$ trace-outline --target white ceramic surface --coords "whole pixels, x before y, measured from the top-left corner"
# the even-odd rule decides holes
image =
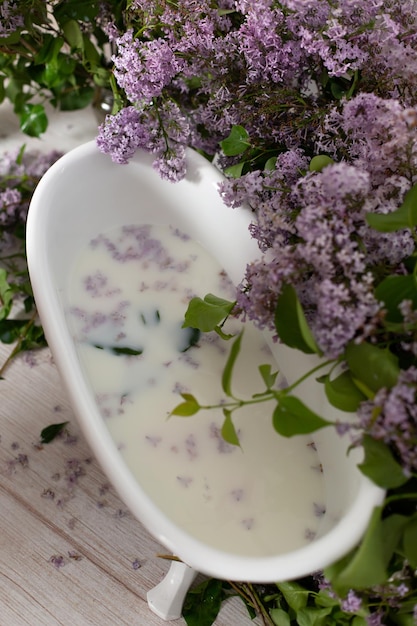
[[[27,227],[27,250],[30,275],[41,319],[52,351],[85,436],[107,475],[131,511],[164,546],[185,561],[191,568],[215,577],[256,582],[269,582],[296,578],[323,568],[355,546],[364,532],[373,508],[383,498],[383,492],[368,481],[356,468],[361,452],[346,456],[348,441],[341,438],[331,429],[324,430],[315,437],[324,471],[327,502],[326,525],[321,531],[321,536],[301,549],[281,555],[262,558],[249,558],[217,550],[190,536],[168,519],[157,507],[129,471],[115,445],[99,412],[90,389],[82,375],[73,342],[66,323],[64,293],[76,250],[83,247],[98,233],[126,224],[137,223],[173,224],[191,235],[213,254],[236,283],[243,277],[246,262],[260,253],[247,231],[251,213],[245,209],[233,210],[224,207],[216,187],[221,178],[219,172],[202,157],[192,151],[188,151],[188,173],[185,180],[177,184],[162,181],[151,166],[152,156],[139,152],[129,165],[118,166],[97,150],[93,141],[69,152],[50,169],[39,184],[31,203]],[[300,371],[300,362],[284,349],[276,354],[283,373],[290,379]],[[317,390],[307,386],[301,393],[308,403]],[[312,400],[315,407],[323,409],[323,399],[320,394]]]

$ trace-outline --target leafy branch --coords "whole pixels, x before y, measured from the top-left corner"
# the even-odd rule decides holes
[[[183,401],[172,410],[170,415],[189,417],[201,410],[222,409],[224,420],[221,431],[223,438],[230,444],[239,445],[239,439],[232,418],[234,412],[246,406],[271,401],[275,402],[272,419],[275,430],[283,436],[290,437],[299,434],[310,433],[331,424],[311,410],[298,398],[290,393],[302,382],[321,369],[329,365],[333,361],[327,361],[320,363],[309,372],[301,377],[297,382],[284,389],[275,388],[278,372],[273,372],[270,364],[263,364],[258,367],[259,372],[265,388],[254,394],[249,398],[242,398],[235,394],[232,383],[235,365],[240,354],[242,341],[244,334],[242,330],[234,339],[222,373],[221,384],[226,399],[216,404],[205,405],[200,403],[193,394],[185,393],[181,394]],[[219,332],[220,327],[233,310],[235,303],[208,294],[204,299],[195,298],[190,301],[185,317],[184,326],[193,327],[205,332],[213,330]],[[221,336],[232,337],[221,331]]]

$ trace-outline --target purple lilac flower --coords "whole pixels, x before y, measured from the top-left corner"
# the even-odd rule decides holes
[[[372,93],[361,93],[354,98],[344,102],[341,109],[333,108],[324,121],[326,140],[317,142],[317,147],[332,154],[336,159],[343,155],[370,173],[372,186],[383,185],[389,175],[407,175],[417,164],[417,149],[416,145],[417,129],[417,107],[406,107],[398,100],[381,98]]]
[[[324,353],[330,357],[339,356],[348,341],[364,331],[366,324],[375,317],[380,307],[373,294],[373,275],[368,271],[364,252],[359,249],[356,239],[358,225],[364,224],[363,206],[369,191],[369,178],[365,172],[344,164],[336,164],[326,168],[321,172],[300,177],[297,185],[290,194],[279,191],[274,194],[276,205],[267,224],[261,221],[259,229],[252,227],[250,231],[260,239],[260,248],[266,252],[262,259],[249,265],[237,299],[245,314],[259,326],[274,329],[274,315],[277,299],[284,283],[289,282],[296,286],[300,299],[308,315],[315,337]],[[256,179],[255,193],[249,197],[263,220],[262,207],[257,196],[263,185]],[[298,214],[291,224],[286,212],[291,205]],[[268,241],[262,231],[275,235],[274,241]],[[227,185],[223,185],[222,191],[227,194]],[[296,236],[297,246],[291,242]],[[233,200],[226,195],[226,200]]]
[[[0,37],[4,37],[14,33],[18,29],[24,27],[24,20],[18,5],[15,1],[3,0],[0,6]]]
[[[153,151],[163,148],[163,142],[158,136],[158,130],[156,126],[155,121],[151,119],[150,115],[143,114],[134,107],[130,106],[122,109],[117,115],[107,117],[105,122],[99,127],[99,134],[97,138],[97,144],[100,150],[106,154],[110,154],[113,161],[120,164],[127,164],[138,148],[149,148],[150,145]]]
[[[16,189],[10,189],[10,188],[0,193],[0,224],[7,226],[13,224],[19,216],[19,210],[21,207],[22,196],[20,192]]]
[[[131,103],[151,102],[153,98],[161,95],[162,91],[181,70],[183,63],[174,53],[168,42],[162,39],[145,42],[133,38],[133,32],[130,30],[116,40],[118,52],[114,57],[115,68],[114,73],[120,87],[124,89]]]
[[[280,83],[284,80],[289,80],[297,73],[300,56],[298,46],[295,46],[293,41],[284,41],[277,27],[284,19],[282,11],[267,6],[262,2],[251,2],[246,11],[246,20],[240,29],[239,36],[240,50],[246,65],[246,80],[247,84],[263,82],[271,80],[275,83]]]
[[[354,613],[358,612],[361,608],[362,604],[362,600],[353,590],[349,590],[347,597],[343,601],[341,607],[344,612],[350,613]]]
[[[385,626],[385,623],[382,621],[384,616],[382,613],[378,612],[374,612],[367,616],[366,619],[368,626]]]
[[[113,116],[107,116],[106,121],[99,127],[99,134],[96,141],[99,149],[106,154],[110,154],[113,161],[120,164],[127,164],[139,147],[156,154],[154,166],[164,179],[177,181],[185,176],[185,147],[190,131],[188,123],[175,103],[167,101],[159,108],[155,106],[141,111],[132,106],[124,108],[117,114]]]
[[[374,438],[383,441],[394,449],[399,458],[404,471],[408,473],[415,472],[417,468],[417,405],[416,401],[417,387],[417,368],[412,367],[401,371],[396,385],[390,390],[383,388],[377,392],[374,398],[361,404],[358,413],[361,427]]]
[[[374,279],[380,267],[397,267],[415,248],[410,230],[382,234],[368,227],[365,216],[369,212],[387,213],[399,207],[409,189],[416,182],[417,110],[413,102],[415,51],[417,45],[415,5],[411,0],[399,4],[380,0],[360,4],[347,0],[318,2],[314,0],[285,0],[278,6],[270,0],[225,0],[218,8],[235,9],[230,15],[216,11],[208,0],[187,0],[158,4],[135,0],[130,7],[142,28],[140,37],[134,38],[133,29],[118,39],[115,76],[132,104],[102,126],[97,144],[118,162],[126,163],[138,147],[155,153],[154,167],[168,180],[180,180],[185,174],[184,145],[192,145],[213,155],[234,124],[244,125],[255,148],[259,145],[278,155],[275,170],[255,170],[221,185],[220,193],[227,206],[249,205],[255,214],[250,234],[257,239],[263,257],[249,264],[237,298],[244,314],[261,327],[274,328],[275,305],[284,282],[294,285],[320,346],[327,356],[338,356],[350,339],[364,338],[375,332],[380,308],[373,295]],[[360,89],[357,96],[339,100],[329,98],[318,76],[323,76]],[[329,153],[336,162],[319,173],[308,173],[308,154]],[[220,159],[221,166],[234,165],[241,157]],[[410,61],[406,72],[400,72],[400,59]]]
[[[47,170],[61,155],[56,151],[44,154],[34,151],[29,151],[19,154],[20,151],[4,153],[0,158],[0,224],[6,228],[13,228],[16,224],[25,222],[32,192],[39,180]],[[5,245],[5,239],[3,235],[1,244]]]
[[[154,161],[153,166],[158,172],[163,179],[173,182],[176,182],[182,179],[186,173],[186,154],[184,146],[178,143],[176,146],[172,146],[169,150],[164,152],[159,158]]]

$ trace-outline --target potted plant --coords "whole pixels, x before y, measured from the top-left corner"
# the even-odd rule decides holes
[[[41,0],[4,1],[0,8],[1,21],[0,28],[0,102],[7,100],[13,104],[14,111],[19,119],[21,130],[28,135],[38,137],[47,130],[49,106],[64,111],[77,110],[93,104],[99,106],[105,100],[108,112],[112,108],[108,99],[112,78],[108,29],[115,27],[123,28],[123,12],[126,6],[126,0],[112,0],[103,3],[74,0],[67,2],[45,2]]]

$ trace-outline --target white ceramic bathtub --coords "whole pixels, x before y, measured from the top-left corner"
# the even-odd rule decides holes
[[[269,582],[296,578],[318,570],[336,560],[357,544],[366,527],[373,508],[383,498],[383,492],[368,481],[356,468],[361,451],[346,455],[348,441],[339,437],[333,429],[324,429],[315,437],[324,471],[327,510],[325,523],[318,538],[301,549],[285,554],[259,558],[245,557],[218,550],[190,536],[163,514],[129,471],[115,445],[99,412],[90,389],[82,374],[65,316],[65,288],[77,248],[84,247],[97,232],[132,223],[174,223],[203,244],[219,261],[236,283],[242,279],[247,261],[259,255],[258,247],[247,231],[251,213],[245,209],[229,209],[223,205],[217,190],[221,175],[209,162],[191,150],[188,154],[188,172],[185,180],[176,184],[162,181],[151,165],[152,157],[139,151],[129,165],[116,165],[90,142],[70,152],[53,165],[41,181],[32,199],[27,223],[27,252],[31,280],[42,323],[51,349],[83,431],[96,457],[121,497],[132,512],[162,544],[195,570],[220,578],[258,582]],[[279,366],[290,380],[300,373],[300,365],[291,352],[278,352]],[[323,408],[321,392],[306,386],[303,397],[318,409]]]

